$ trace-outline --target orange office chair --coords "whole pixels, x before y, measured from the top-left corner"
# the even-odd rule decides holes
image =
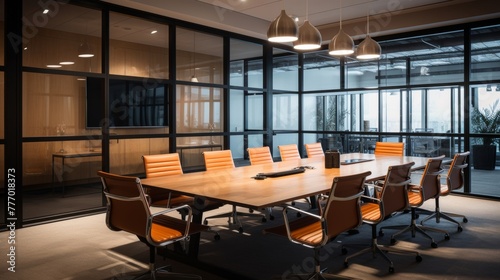
[[[395,155],[404,156],[404,143],[400,142],[376,142],[375,147],[374,154],[377,155]]]
[[[212,210],[222,207],[223,203],[210,200],[200,200],[193,197],[182,195],[158,188],[146,188],[145,191],[149,197],[151,206],[160,207],[168,207],[166,208],[176,207],[180,205],[187,204],[194,210],[203,212]],[[169,154],[143,155],[143,162],[146,175],[146,178],[150,178],[177,175],[182,175],[183,173],[179,155],[178,153],[171,153]],[[220,240],[220,235],[216,231],[213,239]],[[186,211],[179,211],[179,212],[184,220],[186,216]]]
[[[191,223],[192,214],[191,209],[188,205],[184,205],[164,210],[154,214],[151,213],[149,204],[146,198],[140,179],[136,177],[122,176],[98,171],[103,187],[103,192],[106,197],[107,201],[106,223],[109,229],[116,231],[125,231],[136,235],[140,241],[146,244],[150,248],[149,270],[138,278],[149,274],[152,279],[156,279],[156,274],[160,273],[172,276],[201,279],[200,276],[168,272],[162,267],[157,269],[155,265],[156,247],[164,247],[175,242],[186,240],[192,235],[209,229],[207,226]],[[168,216],[166,214],[173,211],[181,210],[184,209],[188,212],[188,218],[183,220]]]
[[[319,143],[313,143],[305,144],[306,152],[308,158],[315,157],[319,157],[324,156],[324,152],[321,143],[317,142]]]
[[[265,146],[261,147],[253,147],[247,148],[249,158],[251,165],[265,164],[274,162],[268,146]],[[266,213],[266,218],[269,218],[270,220],[274,220],[274,216],[272,214],[272,209],[273,208],[269,207],[265,209],[264,209]]]
[[[145,155],[142,156],[146,177],[146,178],[150,178],[174,175],[179,175],[183,173],[178,153],[173,153],[169,154]],[[144,191],[150,196],[152,206],[167,207],[175,207],[184,204],[191,204],[195,201],[193,197],[172,193],[169,191],[157,188],[148,188]]]
[[[289,145],[284,145],[278,146],[281,158],[282,161],[293,160],[297,160],[301,159],[301,157],[298,149],[296,144],[287,144]]]
[[[321,214],[317,215],[291,206],[287,206],[283,209],[284,225],[264,230],[265,233],[272,233],[287,237],[292,242],[310,248],[314,249],[315,270],[313,274],[306,277],[296,275],[298,279],[324,279],[327,275],[322,272],[327,269],[321,269],[320,264],[320,251],[323,246],[332,241],[340,234],[351,229],[358,227],[362,222],[360,207],[360,198],[363,192],[365,178],[372,173],[368,171],[360,174],[347,176],[335,177],[333,181],[329,196]],[[301,212],[304,216],[289,222],[287,211],[294,211]]]
[[[347,257],[344,262],[345,267],[348,267],[350,259],[365,253],[372,253],[375,258],[377,252],[390,264],[389,268],[389,272],[394,272],[394,267],[392,262],[385,252],[406,253],[416,254],[416,259],[419,263],[422,259],[419,252],[402,249],[391,246],[379,245],[377,241],[377,225],[386,219],[390,217],[395,213],[403,211],[408,208],[408,202],[407,185],[411,182],[410,175],[411,168],[414,164],[414,161],[406,164],[390,166],[381,191],[380,198],[376,198],[368,196],[363,196],[366,201],[361,206],[361,210],[363,222],[370,225],[372,229],[372,238],[370,246]]]
[[[268,146],[264,146],[262,147],[252,147],[247,149],[251,165],[262,164],[268,163],[272,163],[274,162]]]
[[[441,167],[444,156],[443,154],[442,156],[429,159],[424,170],[419,185],[410,184],[408,188],[408,193],[409,205],[411,208],[411,221],[410,225],[404,226],[396,226],[382,227],[379,231],[379,236],[383,236],[383,229],[402,229],[391,236],[391,244],[395,244],[396,242],[395,238],[400,235],[411,230],[412,237],[415,237],[417,231],[427,238],[431,240],[431,245],[433,248],[437,248],[437,244],[432,237],[426,231],[440,232],[445,234],[445,239],[449,240],[449,235],[446,231],[421,225],[416,222],[417,218],[416,209],[424,204],[424,202],[430,199],[438,199],[440,191],[440,174],[444,171]]]
[[[205,162],[205,166],[207,171],[211,171],[219,169],[235,168],[234,162],[232,156],[231,150],[222,150],[220,151],[207,151],[203,153],[204,158]],[[231,218],[233,224],[239,224],[238,232],[242,233],[243,229],[239,216],[258,217],[264,222],[266,221],[265,215],[258,214],[254,213],[245,213],[237,211],[236,205],[232,205],[232,211],[204,218],[204,225],[208,224],[208,220],[211,219],[226,217],[228,218],[228,223],[231,223]]]
[[[458,231],[460,232],[463,230],[461,224],[451,217],[460,217],[464,223],[468,222],[466,216],[458,214],[441,212],[439,202],[439,197],[449,195],[452,191],[457,190],[463,187],[464,183],[464,170],[468,165],[466,161],[468,156],[471,154],[468,151],[467,152],[455,154],[451,164],[449,167],[448,172],[446,178],[446,185],[441,185],[440,191],[440,195],[436,197],[435,202],[435,211],[420,222],[422,224],[432,218],[435,218],[437,223],[439,223],[441,218],[442,218],[458,225]]]

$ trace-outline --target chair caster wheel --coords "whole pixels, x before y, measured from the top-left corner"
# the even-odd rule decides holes
[[[450,240],[450,235],[449,234],[445,234],[445,240]]]
[[[243,233],[243,228],[241,227],[239,227],[238,230],[239,233]]]
[[[392,245],[396,244],[396,239],[392,238],[391,237],[390,244]]]
[[[214,240],[218,241],[218,240],[222,239],[221,238],[219,234],[217,234],[214,236]]]
[[[468,219],[464,217],[463,220],[464,223],[467,223],[468,221]]]
[[[417,254],[416,259],[417,262],[421,262],[423,259],[419,254],[418,256]]]
[[[346,255],[348,252],[346,248],[344,247],[342,247],[341,251],[342,255]]]
[[[394,273],[394,267],[389,267],[389,273]]]
[[[253,209],[249,209],[249,213],[253,213],[255,211]]]
[[[457,229],[458,232],[462,232],[463,230],[463,229],[460,225]]]
[[[206,220],[204,220],[203,224],[206,225],[208,225],[208,221]]]
[[[348,268],[349,264],[349,263],[345,261],[344,263],[344,267],[347,268]]]
[[[261,221],[264,223],[268,221],[267,220],[264,216]]]
[[[432,242],[431,245],[432,248],[437,248],[438,246],[436,242]]]

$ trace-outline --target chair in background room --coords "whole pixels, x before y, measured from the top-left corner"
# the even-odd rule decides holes
[[[235,167],[234,162],[232,156],[231,150],[223,150],[219,151],[206,151],[203,153],[205,165],[207,171],[212,171],[222,169],[234,169]],[[259,217],[264,223],[266,220],[266,216],[262,214],[252,213],[248,213],[238,212],[236,205],[232,205],[232,212],[222,213],[217,215],[206,217],[204,220],[204,225],[208,224],[208,220],[211,219],[227,217],[228,219],[228,223],[231,223],[231,218],[233,224],[238,224],[238,231],[242,234],[243,229],[239,216],[255,217]]]
[[[323,273],[326,269],[321,269],[320,260],[320,251],[325,245],[334,240],[340,234],[354,228],[358,227],[362,222],[360,208],[360,198],[363,192],[364,180],[372,173],[369,171],[355,175],[334,177],[331,189],[325,205],[321,212],[321,216],[290,206],[286,206],[283,210],[284,224],[273,228],[265,229],[264,233],[271,233],[287,237],[292,242],[314,250],[315,269],[312,275],[293,275],[298,279],[324,279],[329,276]],[[295,211],[303,213],[303,217],[290,221],[288,220],[287,211]],[[289,278],[294,278],[291,274]]]
[[[430,157],[435,155],[439,150],[439,148],[437,144],[436,145],[436,140],[432,137],[422,136],[424,137],[414,137],[412,140],[412,155],[417,156],[421,156]]]
[[[424,204],[428,199],[438,199],[440,192],[440,174],[444,171],[441,167],[444,156],[443,154],[442,156],[429,159],[421,176],[419,185],[411,184],[408,187],[408,195],[409,205],[411,208],[411,220],[409,225],[399,226],[389,226],[380,228],[379,232],[379,236],[383,236],[383,229],[401,229],[391,236],[391,244],[396,244],[396,237],[406,232],[410,231],[413,237],[415,237],[416,233],[420,233],[425,237],[431,240],[431,246],[435,248],[439,247],[432,237],[425,231],[431,231],[444,233],[446,241],[450,239],[449,234],[443,230],[424,226],[417,223],[417,216],[416,209]]]
[[[317,157],[323,157],[324,155],[323,147],[322,147],[321,143],[317,142],[319,143],[311,143],[305,144],[306,153],[308,158]]]
[[[290,144],[286,145],[282,145],[278,146],[280,154],[281,159],[282,161],[293,160],[297,160],[301,159],[301,157],[298,148],[296,144]]]
[[[365,253],[371,253],[374,257],[378,253],[390,264],[389,268],[389,272],[394,272],[394,268],[392,260],[383,251],[399,253],[407,253],[416,254],[416,259],[418,263],[423,259],[418,252],[395,247],[391,246],[379,245],[377,241],[377,225],[391,216],[396,213],[401,212],[408,208],[408,203],[407,186],[411,181],[410,176],[411,168],[415,162],[411,162],[400,165],[394,165],[389,167],[381,192],[380,198],[376,198],[368,196],[362,196],[366,200],[361,206],[361,211],[363,223],[370,225],[372,231],[371,244],[370,246],[347,257],[344,262],[345,267],[348,267],[350,259]]]
[[[441,212],[439,201],[439,197],[449,195],[452,191],[457,190],[462,188],[464,184],[464,170],[468,165],[466,161],[468,156],[471,154],[468,150],[467,152],[459,153],[455,154],[453,159],[449,167],[448,172],[446,176],[446,184],[441,184],[440,194],[435,200],[435,210],[428,216],[421,221],[421,224],[435,217],[436,223],[440,223],[441,218],[456,224],[458,225],[458,232],[461,232],[463,230],[461,224],[451,217],[457,217],[461,218],[464,223],[468,222],[466,216],[459,214]]]
[[[149,275],[151,279],[156,279],[156,274],[163,274],[177,277],[201,279],[201,276],[167,272],[164,267],[156,268],[155,259],[158,247],[164,247],[175,242],[186,240],[193,234],[200,233],[209,229],[208,227],[200,224],[191,223],[192,214],[191,209],[188,205],[183,205],[168,209],[152,214],[150,210],[150,206],[146,198],[140,179],[136,177],[122,176],[98,171],[103,187],[103,192],[106,197],[107,201],[106,223],[109,229],[116,231],[124,231],[136,235],[138,239],[149,247],[149,270],[144,274],[138,277]],[[179,210],[184,209],[189,213],[187,219],[183,220],[166,215],[170,212]]]
[[[374,154],[377,155],[395,155],[404,156],[404,143],[402,142],[376,142],[375,147]]]

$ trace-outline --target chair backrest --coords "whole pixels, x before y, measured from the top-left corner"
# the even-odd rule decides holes
[[[165,176],[183,174],[180,159],[178,153],[172,153],[168,154],[146,155],[143,155],[143,161],[146,177],[149,178]]]
[[[147,221],[151,213],[139,178],[135,177],[124,176],[98,171],[103,187],[103,191],[107,201],[106,225],[112,230],[117,231],[122,230],[136,235],[142,237],[146,236]]]
[[[207,151],[203,152],[206,170],[210,170],[230,168],[235,168],[234,162],[232,156],[231,150],[222,150],[218,151]]]
[[[282,161],[293,160],[301,159],[300,154],[299,152],[296,144],[289,144],[287,145],[282,145],[278,146],[280,153],[281,159]]]
[[[270,152],[270,148],[268,146],[264,146],[262,147],[252,147],[247,149],[251,165],[262,164],[269,163],[273,163],[273,159]]]
[[[423,190],[423,202],[431,198],[434,198],[440,194],[441,185],[440,182],[440,175],[443,171],[442,162],[445,156],[443,155],[438,157],[430,158],[428,160],[421,177],[420,184]]]
[[[375,147],[374,154],[379,155],[396,155],[403,156],[404,154],[404,143],[402,142],[376,142]]]
[[[446,181],[448,186],[448,191],[456,190],[462,188],[464,184],[464,169],[469,165],[465,162],[470,153],[468,150],[467,152],[455,154],[452,162],[449,168]]]
[[[383,214],[380,219],[382,219],[390,215],[395,212],[399,212],[408,209],[408,201],[407,186],[411,181],[410,177],[411,167],[416,163],[410,162],[405,164],[399,165],[394,165],[389,167],[384,182],[380,196],[382,202]]]
[[[324,156],[324,152],[321,143],[317,142],[319,143],[311,143],[305,144],[306,152],[308,158],[322,156]]]
[[[323,243],[327,242],[341,233],[359,226],[362,222],[360,206],[360,198],[363,193],[365,180],[372,172],[368,171],[363,173],[352,175],[336,177],[334,178],[331,190],[322,215],[324,220],[326,221],[326,225]]]

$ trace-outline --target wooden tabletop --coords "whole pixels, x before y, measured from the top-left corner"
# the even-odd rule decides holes
[[[213,170],[209,171],[190,173],[165,177],[144,179],[140,180],[144,186],[156,187],[171,190],[186,195],[203,197],[234,205],[256,209],[278,205],[301,198],[323,193],[330,190],[334,177],[359,173],[371,170],[372,174],[366,179],[371,180],[385,177],[389,166],[402,164],[415,161],[414,169],[423,168],[429,158],[419,157],[385,156],[355,153],[341,155],[341,160],[356,158],[362,158],[375,159],[370,161],[347,165],[343,165],[339,168],[324,169],[324,157],[309,158],[259,165],[239,167],[232,169]],[[259,173],[289,170],[300,166],[311,166],[315,169],[306,169],[305,172],[281,177],[269,178],[262,180],[256,180],[252,178]]]

